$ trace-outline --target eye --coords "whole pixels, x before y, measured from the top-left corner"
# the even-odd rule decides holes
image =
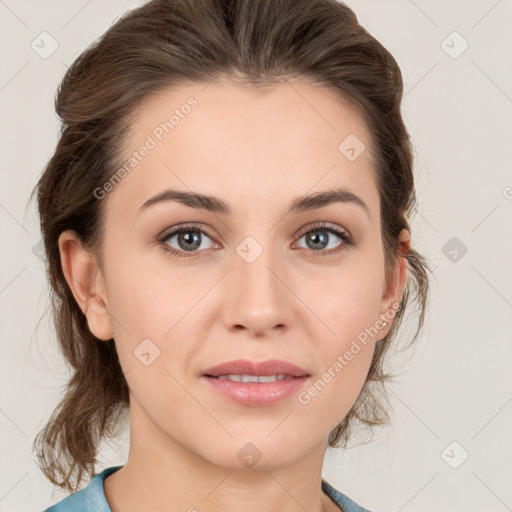
[[[306,236],[306,242],[314,257],[321,256],[331,256],[339,252],[354,244],[351,236],[344,230],[336,226],[332,226],[322,222],[318,222],[302,233],[299,240]],[[176,228],[161,235],[158,240],[163,250],[177,257],[196,257],[198,252],[202,249],[206,249],[209,247],[204,247],[203,238],[206,237],[211,240],[210,234],[197,224],[188,224]],[[329,233],[339,239],[341,243],[327,251],[323,250],[330,244],[331,240]],[[170,246],[169,241],[176,237],[177,248]]]
[[[316,223],[301,235],[299,239],[306,237],[306,243],[313,253],[314,257],[320,256],[321,257],[334,255],[354,244],[351,237],[347,232],[336,226],[332,226],[322,222]],[[331,237],[327,233],[333,234],[342,241],[335,248],[327,251],[323,250],[327,247],[331,241]]]
[[[196,255],[191,253],[198,252],[198,249],[205,249],[203,242],[203,237],[211,238],[206,231],[197,225],[193,224],[188,225],[184,225],[163,234],[158,239],[164,251],[178,257],[193,257]],[[178,244],[178,248],[170,247],[168,241],[177,236],[176,243]]]

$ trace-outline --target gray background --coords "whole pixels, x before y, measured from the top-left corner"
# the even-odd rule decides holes
[[[413,221],[413,244],[431,260],[434,271],[431,303],[424,332],[411,352],[394,356],[399,376],[390,393],[394,411],[392,427],[377,431],[371,443],[327,454],[323,478],[372,511],[512,511],[512,440],[511,332],[512,322],[512,236],[512,65],[512,0],[447,1],[407,0],[348,0],[364,26],[392,52],[401,67],[405,82],[404,117],[414,140],[419,210]],[[53,107],[55,91],[66,69],[78,54],[127,10],[142,3],[128,0],[78,0],[58,1],[0,0],[0,33],[2,53],[0,72],[1,149],[0,222],[2,241],[0,276],[1,347],[0,446],[0,511],[39,511],[65,497],[44,478],[30,450],[33,438],[52,411],[69,376],[56,349],[48,314],[37,324],[48,306],[44,264],[36,255],[40,235],[33,203],[26,209],[28,196],[57,142],[58,126]],[[118,440],[104,446],[100,458],[102,467],[125,463],[129,431],[125,430]],[[44,59],[31,47],[32,43],[49,52],[52,41],[41,33],[47,30],[59,47]]]

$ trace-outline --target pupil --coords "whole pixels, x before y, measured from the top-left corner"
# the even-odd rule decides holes
[[[199,233],[195,232],[183,232],[185,233],[180,233],[179,238],[179,242],[183,249],[188,250],[192,250],[200,246]],[[189,233],[193,233],[192,237]],[[196,242],[196,246],[192,245]],[[181,244],[182,242],[186,242],[182,245]]]
[[[327,242],[327,237],[325,233],[326,232],[320,232],[320,234],[314,234],[309,237],[309,238],[313,240],[313,248],[324,248],[324,246]],[[319,247],[318,243],[319,244],[321,245]],[[318,240],[320,239],[321,241]]]

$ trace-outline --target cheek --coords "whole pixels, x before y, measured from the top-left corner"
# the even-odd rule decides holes
[[[163,353],[163,343],[166,339],[165,335],[176,322],[173,308],[169,306],[170,294],[178,295],[178,291],[166,286],[157,280],[158,274],[142,262],[138,262],[137,258],[131,259],[125,255],[117,264],[110,265],[107,275],[108,279],[109,310],[115,342],[121,363],[126,374],[133,370],[139,370],[150,360],[152,368],[163,359],[159,358]],[[162,295],[165,288],[165,297]]]
[[[320,389],[324,386],[330,389],[325,395],[325,399],[336,410],[342,409],[345,415],[353,404],[365,381],[374,352],[375,342],[379,339],[375,325],[379,317],[379,311],[383,278],[380,270],[374,263],[374,267],[350,268],[331,275],[330,280],[316,285],[314,292],[310,294],[308,303],[322,321],[324,327],[322,336],[311,334],[318,348],[318,352],[324,371],[319,377],[321,382],[315,387]]]
[[[148,391],[150,386],[159,387],[157,380],[162,379],[161,384],[172,388],[175,382],[166,371],[176,373],[176,368],[188,368],[189,359],[196,349],[193,342],[197,336],[205,311],[205,301],[198,301],[215,283],[216,276],[212,275],[211,284],[208,279],[192,279],[190,269],[184,266],[176,267],[169,271],[170,264],[162,257],[152,264],[134,252],[129,258],[126,254],[118,263],[110,264],[108,271],[109,307],[115,341],[121,364],[133,391]],[[179,394],[183,391],[176,385],[176,393]],[[111,258],[110,262],[116,262],[115,258]]]
[[[135,332],[139,337],[157,333],[161,337],[170,327],[174,316],[174,312],[183,301],[183,288],[180,284],[182,281],[180,276],[165,274],[157,265],[151,264],[140,254],[135,251],[130,252],[126,251],[123,256],[117,259],[113,257],[107,273],[109,287],[112,292],[109,296],[109,305],[112,313],[127,323],[127,330]]]
[[[331,269],[329,274],[315,276],[316,278],[305,283],[301,296],[307,297],[307,305],[320,321],[322,328],[322,338],[337,346],[341,349],[344,344],[375,324],[378,319],[382,294],[383,274],[373,261],[374,267],[354,266],[346,265],[335,271]]]
[[[324,343],[319,348],[322,354],[323,371],[319,375],[315,375],[310,384],[298,397],[301,404],[308,404],[315,409],[314,414],[325,418],[325,422],[330,424],[330,429],[334,428],[347,414],[354,404],[365,382],[374,352],[375,344],[371,339],[354,338],[350,337],[340,339],[335,343],[328,344]]]

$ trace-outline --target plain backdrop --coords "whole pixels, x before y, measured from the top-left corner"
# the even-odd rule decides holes
[[[414,0],[349,0],[364,26],[392,52],[402,69],[405,84],[404,117],[414,142],[419,211],[412,221],[413,243],[432,263],[432,295],[425,329],[407,358],[396,356],[398,381],[389,388],[394,412],[391,427],[377,431],[370,443],[327,453],[323,475],[332,485],[373,511],[512,511],[512,443],[510,434],[512,422],[512,271],[512,65],[511,0]],[[31,443],[57,403],[69,375],[58,352],[48,314],[48,291],[43,262],[38,256],[40,233],[33,203],[27,207],[28,196],[57,142],[58,124],[54,110],[54,94],[67,67],[85,47],[104,32],[122,13],[142,3],[126,0],[45,0],[0,0],[0,37],[1,41],[0,94],[1,129],[0,222],[2,244],[0,274],[1,353],[0,362],[0,511],[38,512],[66,496],[46,480],[31,453]],[[102,448],[99,469],[126,462],[128,433],[125,429],[119,439]],[[32,45],[42,37],[48,38],[47,51],[57,44],[52,54],[41,56]]]

